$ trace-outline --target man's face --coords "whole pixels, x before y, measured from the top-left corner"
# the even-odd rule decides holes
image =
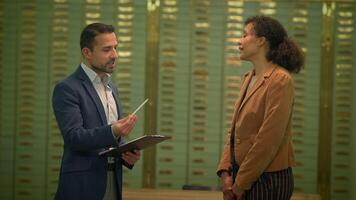
[[[117,58],[117,54],[116,50],[117,46],[117,39],[115,33],[104,33],[96,36],[94,40],[93,47],[93,51],[88,48],[84,48],[83,47],[82,52],[87,63],[86,64],[98,74],[107,73],[113,73],[115,68],[115,62]]]

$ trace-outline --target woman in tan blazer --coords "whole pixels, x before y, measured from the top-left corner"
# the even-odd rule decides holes
[[[217,173],[221,178],[223,186],[223,195],[225,200],[244,199],[265,200],[285,200],[291,198],[293,190],[293,176],[291,168],[295,163],[291,137],[292,114],[294,99],[294,85],[290,73],[298,73],[304,64],[304,56],[301,50],[288,36],[286,31],[278,21],[270,17],[262,16],[255,16],[245,21],[244,33],[238,44],[239,56],[241,60],[250,61],[253,65],[253,69],[245,74],[241,89],[235,107],[231,129],[227,134],[226,144],[218,168]]]

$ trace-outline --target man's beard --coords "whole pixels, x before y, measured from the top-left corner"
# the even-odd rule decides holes
[[[95,70],[97,72],[112,73],[113,73],[114,69],[113,67],[111,70],[111,67],[107,67],[107,65],[113,65],[114,67],[115,63],[115,60],[117,59],[114,59],[108,62],[104,65],[96,66],[98,65],[92,65],[92,66]]]

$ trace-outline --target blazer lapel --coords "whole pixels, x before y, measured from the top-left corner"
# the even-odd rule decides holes
[[[255,92],[263,85],[265,80],[263,79],[261,80],[260,80],[253,85],[251,89],[247,95],[243,100],[241,105],[239,109],[241,110],[241,109],[246,103]],[[251,77],[250,80],[251,82]]]
[[[100,99],[100,98],[97,93],[91,82],[84,81],[83,84],[89,94],[89,95],[93,100],[100,115],[101,121],[102,119],[103,124],[107,124],[107,121],[104,108]]]
[[[98,111],[103,124],[107,124],[107,121],[104,108],[100,99],[94,87],[89,78],[85,73],[83,69],[82,69],[80,65],[77,71],[77,74],[80,79],[83,80],[82,84],[94,102]]]
[[[276,67],[275,66],[271,66],[263,75],[263,79],[259,80],[253,85],[251,89],[247,95],[243,100],[241,106],[239,108],[239,112],[242,108],[251,97],[265,82],[267,78],[271,75]],[[248,83],[245,89],[246,91],[248,86],[252,78],[253,73],[250,73],[249,81],[246,83]]]
[[[239,99],[236,103],[235,105],[235,109],[234,114],[232,120],[232,125],[234,125],[236,119],[242,103],[245,98],[248,86],[248,84],[250,81],[252,77],[252,72],[250,72],[245,75],[245,79],[239,93]]]
[[[117,111],[118,115],[118,119],[120,119],[122,115],[121,110],[121,105],[118,92],[117,88],[110,82],[109,85],[112,90],[112,93],[115,100]]]

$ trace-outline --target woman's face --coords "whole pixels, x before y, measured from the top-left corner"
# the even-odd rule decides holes
[[[250,23],[245,26],[243,36],[239,39],[238,48],[239,54],[239,58],[242,60],[246,60],[251,61],[255,59],[261,49],[261,44],[260,39],[262,38],[259,38],[255,35],[253,23]]]

